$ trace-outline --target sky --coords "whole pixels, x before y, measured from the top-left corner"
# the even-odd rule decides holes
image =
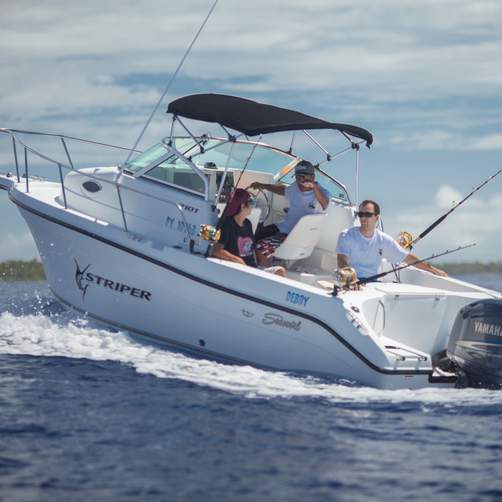
[[[381,202],[385,230],[393,236],[405,229],[415,236],[502,165],[502,2],[467,0],[379,0],[309,0],[255,0],[251,2],[220,0],[139,146],[143,149],[169,133],[170,121],[164,112],[169,101],[185,94],[212,92],[232,94],[293,109],[325,119],[364,127],[374,134],[374,145],[361,150],[359,199],[370,198]],[[155,1],[91,0],[84,2],[3,0],[0,21],[0,127],[59,133],[131,147],[210,8],[214,0]],[[450,261],[502,260],[502,174],[451,215],[416,247],[417,254],[424,256],[476,241],[477,247],[449,256]],[[1,229],[0,260],[25,259],[38,256],[26,225],[4,193],[0,193]],[[77,167],[122,162],[124,157],[112,158],[97,150],[87,152],[76,144]],[[328,169],[354,192],[355,164],[353,157],[331,163]],[[11,147],[6,137],[0,137],[0,172],[13,171]],[[332,153],[345,146],[331,134],[315,134]],[[312,161],[322,160],[321,151],[307,151]]]

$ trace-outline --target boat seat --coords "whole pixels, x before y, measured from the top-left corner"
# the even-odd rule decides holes
[[[261,216],[261,209],[257,207],[253,208],[250,214],[247,218],[251,222],[252,226],[253,233],[255,233],[258,224]]]
[[[297,223],[281,244],[274,252],[272,257],[283,260],[297,260],[309,257],[320,240],[323,223],[327,215],[322,213],[303,216]]]

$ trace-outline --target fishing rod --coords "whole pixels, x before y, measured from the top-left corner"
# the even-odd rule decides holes
[[[433,254],[428,257],[421,259],[415,261],[381,273],[376,274],[366,278],[357,279],[354,269],[350,267],[343,267],[346,269],[350,269],[340,274],[343,279],[343,283],[341,286],[335,285],[333,292],[333,296],[337,296],[338,292],[343,289],[348,289],[377,280],[390,274],[410,267],[427,261],[451,254],[455,252],[475,246],[476,242],[471,244],[460,246],[452,250],[447,250],[438,254]]]
[[[415,245],[429,233],[452,213],[456,209],[467,200],[475,193],[497,176],[502,170],[501,168],[497,172],[489,177],[479,185],[476,187],[466,196],[459,202],[454,205],[454,206],[425,229],[419,236],[412,240],[410,239],[411,235],[407,232],[402,232],[401,237],[403,240],[404,247],[411,250]]]

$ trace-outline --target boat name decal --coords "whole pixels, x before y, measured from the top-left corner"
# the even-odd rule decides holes
[[[502,326],[495,324],[478,321],[474,321],[474,329],[475,333],[479,334],[495,336],[502,337]]]
[[[196,236],[197,230],[197,225],[189,223],[185,223],[185,221],[179,220],[173,217],[167,216],[165,222],[164,226],[171,230],[175,230],[179,232],[187,233],[192,237]]]
[[[85,268],[81,269],[76,259],[74,259],[76,266],[75,279],[77,286],[82,292],[82,299],[84,300],[85,296],[90,285],[93,284],[109,289],[116,292],[126,294],[138,298],[142,300],[151,301],[152,293],[148,291],[138,288],[116,281],[104,277],[88,271],[91,265],[89,263]]]
[[[254,316],[254,313],[246,310],[244,309],[242,309],[241,312],[243,316],[249,318]]]
[[[286,301],[288,302],[306,307],[310,297],[308,296],[290,291],[288,291],[287,294]]]
[[[266,325],[274,324],[284,328],[291,329],[296,331],[300,331],[301,327],[301,321],[285,320],[282,315],[274,313],[265,313],[261,322]]]

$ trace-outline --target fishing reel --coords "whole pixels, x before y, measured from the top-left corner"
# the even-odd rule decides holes
[[[337,270],[336,275],[337,284],[344,289],[349,289],[354,286],[357,281],[357,275],[355,269],[351,267],[347,266]]]
[[[342,268],[335,271],[335,287],[333,293],[336,296],[340,290],[353,290],[358,289],[358,281],[357,274],[354,268],[348,266]]]
[[[221,230],[209,224],[200,224],[199,236],[202,240],[211,241],[213,242],[218,241],[221,235]]]
[[[413,238],[412,234],[406,231],[403,231],[398,234],[396,241],[399,245],[405,249],[411,249],[413,244]]]

